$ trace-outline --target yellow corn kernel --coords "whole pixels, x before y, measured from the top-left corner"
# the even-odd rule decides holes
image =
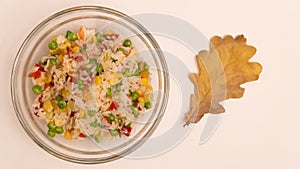
[[[52,105],[54,110],[56,110],[58,108],[57,103],[57,101],[55,100],[51,100]]]
[[[45,110],[45,111],[49,113],[52,112],[53,108],[53,106],[50,100],[48,100],[43,103],[43,107]]]
[[[99,134],[100,132],[100,130],[96,130],[93,134],[95,136]]]
[[[87,101],[89,101],[93,99],[93,97],[90,92],[84,92],[83,94],[83,98]]]
[[[78,53],[80,51],[80,47],[76,46],[72,48],[72,52],[74,53]]]
[[[51,120],[53,116],[53,112],[46,112],[45,115],[46,119],[50,120],[50,118]]]
[[[57,106],[56,110],[55,108],[56,112],[56,113],[60,114],[61,113],[67,113],[69,111],[67,107],[63,109],[61,109]]]
[[[62,124],[62,119],[60,118],[56,118],[58,117],[54,118],[54,122],[56,126],[61,126]]]
[[[94,80],[96,86],[100,86],[102,82],[102,78],[100,76],[96,76],[95,78],[95,82]]]
[[[48,75],[46,77],[45,75],[44,81],[46,84],[52,82],[52,77]]]
[[[120,83],[121,77],[122,79],[122,74],[121,73],[117,73],[113,75],[113,78],[111,82],[111,85],[115,85],[119,83]]]
[[[106,70],[110,68],[110,64],[107,62],[103,62],[105,63],[102,63],[103,70]]]
[[[68,103],[68,106],[69,110],[74,111],[75,111],[75,105],[74,101],[70,100]]]
[[[115,76],[113,77],[117,78],[121,78],[122,77],[122,73],[117,73],[113,75]]]
[[[71,93],[67,90],[62,90],[61,92],[63,97],[65,97],[65,98],[69,96],[70,94]]]
[[[71,133],[68,131],[64,133],[65,138],[69,139],[67,140],[72,140],[73,139]]]
[[[148,79],[144,78],[141,78],[141,82],[143,86],[148,86]]]
[[[144,78],[148,79],[150,74],[150,72],[146,70],[142,70],[144,71],[141,71],[141,77]]]
[[[83,118],[85,115],[85,111],[81,109],[80,108],[79,113],[80,118]]]
[[[93,42],[96,43],[97,41],[97,40],[96,36],[93,36]]]
[[[137,90],[136,92],[138,95],[139,96],[143,96],[143,92],[141,90]]]
[[[138,100],[139,103],[144,103],[145,101],[143,97],[139,97]]]
[[[104,61],[108,61],[110,59],[110,55],[106,52],[104,57]]]
[[[144,98],[145,102],[147,102],[151,101],[152,97],[152,92],[147,92],[146,94],[145,92]]]
[[[55,55],[57,55],[62,51],[58,48],[57,48],[53,50],[49,49],[50,53],[50,54]]]
[[[59,47],[60,49],[65,50],[67,47],[67,45],[65,44],[60,44]]]
[[[57,56],[58,61],[61,63],[63,63],[64,58],[63,55],[58,55],[60,56]]]
[[[67,40],[64,42],[67,47],[71,47],[71,44],[69,40]]]
[[[149,83],[146,87],[148,90],[153,91],[153,88]]]

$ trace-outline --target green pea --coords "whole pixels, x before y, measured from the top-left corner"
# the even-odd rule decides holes
[[[150,109],[151,107],[151,103],[150,102],[146,102],[144,105],[144,106],[146,109]]]
[[[90,77],[91,76],[93,75],[93,72],[89,69],[86,71]]]
[[[127,127],[131,127],[131,123],[130,122],[125,125]]]
[[[55,101],[61,101],[62,100],[62,96],[61,95],[57,95],[55,99],[57,100]]]
[[[123,48],[118,48],[117,51],[118,53],[120,51],[124,54],[126,54],[126,50]]]
[[[47,59],[46,61],[39,61],[39,63],[40,65],[44,65],[44,67],[47,63]]]
[[[58,47],[58,46],[57,42],[53,41],[48,44],[49,49],[54,50]]]
[[[150,68],[151,67],[147,64],[144,65],[144,70],[149,70]]]
[[[138,96],[136,92],[132,92],[131,95],[132,100],[135,101],[137,100]]]
[[[132,110],[135,118],[138,118],[139,117],[139,113],[138,108],[137,108],[133,106],[132,105]]]
[[[112,136],[117,136],[119,133],[120,132],[116,129],[112,129],[114,130],[110,130],[111,137]]]
[[[88,48],[84,48],[84,47],[80,49],[80,53],[82,53],[86,52],[86,49]]]
[[[55,128],[56,134],[63,134],[64,132],[64,131],[63,127],[59,126],[58,126]]]
[[[89,124],[93,127],[97,127],[98,125],[98,124],[97,120],[94,121]]]
[[[135,113],[134,112],[134,117],[137,118],[138,118],[140,114],[139,113],[139,112]]]
[[[141,71],[136,71],[134,75],[135,76],[140,76],[141,75]]]
[[[49,129],[47,133],[47,134],[50,138],[54,138],[56,134],[56,133],[55,129]]]
[[[81,83],[78,87],[79,90],[83,90],[84,89],[84,85],[82,84]]]
[[[129,69],[125,69],[125,72],[124,73],[126,77],[130,77],[131,76],[131,72],[130,74]]]
[[[58,102],[58,106],[61,110],[62,109],[66,108],[67,103],[64,101],[62,100]]]
[[[95,35],[97,39],[97,42],[101,43],[102,41],[103,35],[101,35],[101,34],[97,32]]]
[[[83,81],[79,79],[75,81],[75,84],[82,85],[83,85]]]
[[[123,121],[121,118],[117,118],[119,119],[116,121],[118,121],[118,125],[121,126]]]
[[[108,120],[111,122],[113,122],[115,120],[115,116],[111,114],[108,116]]]
[[[110,88],[109,87],[106,93],[106,96],[109,97],[112,95],[112,89]]]
[[[54,121],[50,121],[47,126],[49,130],[50,129],[55,129],[55,125]]]
[[[66,36],[66,38],[72,41],[78,40],[76,39],[78,38],[77,34],[70,31],[67,31]]]
[[[51,57],[50,62],[51,64],[56,65],[57,63],[56,59],[52,58]]]
[[[70,40],[72,36],[73,33],[71,31],[67,31],[66,34],[66,36],[65,37]]]
[[[93,58],[91,59],[89,59],[89,64],[96,64],[97,62],[97,60]]]
[[[70,40],[73,41],[77,40],[78,37],[76,33],[72,33]]]
[[[116,85],[115,84],[116,90],[116,92],[120,92],[121,90],[122,82],[120,83]]]
[[[32,87],[33,93],[37,95],[41,94],[42,92],[42,87],[38,85],[36,85]]]
[[[97,113],[93,110],[88,110],[88,115],[92,117],[93,116]]]
[[[128,47],[130,47],[132,44],[131,40],[127,39],[123,42],[123,46]]]
[[[98,144],[102,139],[102,137],[100,135],[96,135],[95,138],[95,140]]]
[[[102,65],[100,64],[98,65],[96,71],[97,69],[97,73],[102,73],[103,69]]]
[[[138,67],[141,71],[142,70],[144,69],[144,65],[146,65],[142,62],[140,62],[138,63]]]

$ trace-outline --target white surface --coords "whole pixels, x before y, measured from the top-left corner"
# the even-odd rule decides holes
[[[300,35],[300,0],[262,1],[257,0],[247,1],[234,0],[220,1],[213,0],[207,1],[186,0],[182,1],[166,0],[162,1],[154,0],[150,1],[130,0],[125,1],[107,0],[98,1],[92,0],[53,0],[49,1],[35,0],[18,1],[14,0],[0,0],[0,38],[1,64],[0,68],[1,80],[0,87],[1,91],[0,102],[1,107],[0,122],[1,127],[0,162],[0,169],[40,169],[71,168],[75,169],[90,168],[109,168],[114,169],[118,168],[147,169],[168,167],[169,168],[238,169],[268,168],[277,169],[300,169],[300,125],[299,98],[300,90],[299,75],[300,55],[299,51],[300,45],[299,41]],[[64,8],[82,4],[89,5],[93,4],[111,7],[129,14],[136,14],[145,12],[156,13],[163,13],[176,16],[185,20],[194,25],[207,36],[230,34],[236,35],[242,33],[248,38],[248,43],[257,47],[258,51],[254,59],[263,64],[264,68],[261,78],[258,82],[246,84],[247,91],[243,99],[226,101],[227,112],[213,137],[203,145],[198,144],[200,132],[205,120],[196,126],[190,134],[179,146],[165,154],[154,158],[141,160],[123,159],[106,164],[89,166],[74,164],[60,160],[50,155],[40,148],[28,137],[16,118],[10,98],[9,86],[10,74],[14,58],[20,45],[26,36],[37,24],[50,15]]]

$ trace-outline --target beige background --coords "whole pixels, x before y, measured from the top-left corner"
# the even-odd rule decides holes
[[[1,64],[0,68],[1,80],[0,87],[1,91],[0,102],[1,107],[0,122],[1,130],[0,153],[0,169],[53,169],[58,168],[63,169],[72,168],[76,169],[89,168],[109,168],[113,169],[120,168],[147,169],[168,167],[173,169],[180,168],[227,169],[264,169],[268,168],[277,169],[300,169],[300,117],[299,106],[300,82],[299,78],[300,56],[299,50],[300,46],[299,40],[300,36],[300,0],[273,0],[266,1],[254,0],[248,1],[234,0],[218,1],[214,0],[206,1],[186,0],[182,1],[166,0],[162,1],[154,0],[150,1],[132,0],[121,1],[111,0],[28,0],[24,1],[10,0],[0,0],[0,38]],[[198,145],[201,130],[205,123],[205,119],[193,129],[192,133],[177,147],[165,154],[157,157],[143,160],[122,159],[108,164],[89,166],[73,164],[58,159],[50,155],[41,149],[28,137],[15,116],[10,98],[9,87],[10,73],[15,55],[19,47],[26,36],[37,24],[50,15],[64,8],[83,4],[96,4],[114,8],[130,15],[146,12],[155,13],[163,13],[175,16],[185,20],[197,27],[208,38],[214,35],[231,34],[235,35],[243,33],[248,39],[249,44],[254,45],[259,49],[254,59],[262,63],[264,68],[261,78],[258,82],[251,83],[244,85],[247,89],[245,97],[239,100],[231,100],[226,103],[227,112],[213,137],[206,144]],[[169,119],[159,129],[172,125],[172,112],[167,111]],[[171,48],[171,46],[158,39],[163,48]],[[192,69],[196,70],[195,66],[191,65]]]

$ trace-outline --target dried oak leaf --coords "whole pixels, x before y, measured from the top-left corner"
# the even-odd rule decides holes
[[[200,51],[196,58],[199,70],[199,74],[195,73],[190,74],[191,79],[196,86],[195,94],[191,98],[191,110],[186,117],[186,125],[199,122],[202,117],[207,113],[215,114],[224,113],[225,111],[224,107],[219,103],[232,98],[239,98],[243,97],[245,89],[239,86],[242,84],[248,82],[257,80],[262,70],[262,66],[256,62],[249,62],[249,59],[253,57],[256,52],[256,48],[252,46],[248,46],[246,43],[246,39],[242,34],[234,38],[228,35],[223,38],[216,36],[211,39],[210,44],[210,51]]]

